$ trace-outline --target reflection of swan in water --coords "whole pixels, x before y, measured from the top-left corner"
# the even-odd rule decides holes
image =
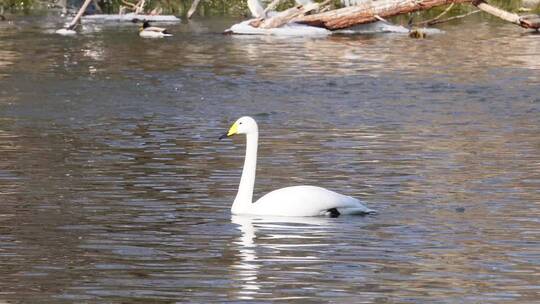
[[[240,280],[241,287],[238,293],[238,298],[245,300],[253,299],[259,292],[262,287],[259,273],[265,262],[279,263],[279,261],[308,263],[319,262],[319,257],[314,255],[307,255],[300,258],[297,254],[289,255],[284,251],[293,247],[298,249],[307,248],[312,251],[315,246],[327,247],[328,245],[317,241],[326,235],[331,225],[336,224],[328,218],[320,217],[262,217],[233,215],[231,218],[232,223],[239,225],[238,229],[241,231],[241,235],[235,243],[238,247],[238,255],[239,261],[232,265],[233,270],[237,273],[236,277]],[[272,249],[273,256],[262,258],[258,256],[257,249],[262,249],[267,248]],[[256,242],[256,238],[262,234],[264,234],[264,240],[271,240],[268,242],[260,241]],[[279,239],[287,239],[280,245]],[[299,240],[295,243],[291,244],[291,240]],[[306,239],[312,240],[312,243],[306,242]]]
[[[257,124],[253,118],[246,116],[238,119],[221,138],[238,134],[246,134],[247,141],[245,161],[238,192],[231,208],[232,214],[245,214],[279,216],[319,216],[324,215],[336,217],[342,214],[355,214],[362,215],[375,212],[360,203],[357,199],[328,190],[324,188],[312,186],[299,186],[287,187],[275,190],[265,195],[253,203],[253,192],[255,180],[258,142],[258,128]]]
[[[232,266],[238,271],[238,276],[242,281],[242,286],[240,291],[238,291],[240,299],[252,299],[252,295],[256,294],[260,287],[258,283],[258,269],[262,266],[258,263],[255,249],[254,239],[256,230],[253,226],[249,218],[245,218],[236,216],[232,216],[232,222],[239,225],[239,228],[242,234],[239,238],[239,242],[234,242],[239,245],[239,254],[240,262]]]

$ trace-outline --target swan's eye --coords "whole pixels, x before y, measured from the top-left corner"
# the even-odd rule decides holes
[[[243,122],[239,122],[240,126],[242,123]]]

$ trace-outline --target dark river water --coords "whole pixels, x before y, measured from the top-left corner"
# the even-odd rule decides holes
[[[205,19],[169,26],[175,37],[147,41],[137,36],[135,25],[86,26],[82,35],[67,38],[52,33],[59,23],[52,17],[19,17],[12,23],[0,21],[0,303],[206,303],[210,302],[387,303],[532,303],[540,299],[540,36],[517,27],[479,16],[439,27],[446,32],[419,41],[402,34],[384,34],[309,38],[245,37],[219,34],[236,20],[221,18]],[[231,216],[230,209],[238,185],[244,154],[244,137],[217,142],[217,137],[242,115],[252,115],[259,123],[260,134],[256,197],[276,188],[304,184],[319,185],[360,199],[379,214],[364,217],[312,218],[275,218]]]

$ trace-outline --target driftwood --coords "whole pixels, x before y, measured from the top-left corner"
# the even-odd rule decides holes
[[[137,4],[134,4],[130,2],[123,0],[121,0],[121,1],[127,9],[128,8],[129,8],[134,11],[138,9]]]
[[[433,24],[441,19],[441,17],[448,13],[454,6],[455,3],[452,3],[441,13],[435,17],[429,20],[424,21],[417,24],[425,25],[429,25]]]
[[[476,0],[472,2],[477,8],[485,12],[498,17],[504,20],[515,24],[525,28],[534,29],[538,30],[540,27],[540,16],[536,15],[522,16],[512,13],[503,10],[488,4],[482,0]]]
[[[482,11],[480,10],[476,10],[465,14],[460,15],[451,17],[444,19],[433,20],[428,20],[428,22],[422,22],[415,24],[418,25],[433,25],[447,22],[458,19],[464,18],[474,14],[480,13]]]
[[[293,20],[296,22],[326,28],[330,30],[335,30],[347,28],[357,25],[378,21],[377,16],[384,18],[388,18],[394,16],[424,10],[443,5],[454,3],[461,3],[470,2],[470,0],[383,0],[377,1],[365,0],[355,6],[347,7],[313,15],[302,16]]]
[[[266,17],[266,14],[270,11],[274,10],[279,4],[282,0],[273,0],[264,10],[264,14]]]
[[[80,20],[80,19],[88,6],[92,1],[93,0],[85,0],[85,1],[74,18],[73,19],[65,28],[71,30],[72,30],[76,27]]]
[[[132,3],[128,1],[124,0],[122,0],[120,1],[124,4],[123,8],[132,10],[134,14],[140,14],[144,12],[144,8],[146,4],[146,0],[140,0],[136,3]],[[158,9],[154,9],[155,12]],[[96,1],[98,0],[94,0]]]
[[[100,14],[90,15],[84,17],[84,20],[90,21],[94,20],[105,21],[133,21],[134,19],[152,21],[176,22],[181,20],[173,16],[150,15],[138,14],[143,10],[146,0],[140,0],[137,4],[133,4],[129,2],[122,0],[127,4],[131,5],[132,9],[135,10],[135,13],[131,13],[118,15]],[[76,15],[70,23],[66,25],[65,29],[72,30],[75,28],[80,21],[89,4],[95,0],[86,0],[83,4]]]
[[[194,0],[187,14],[187,18],[190,19],[191,19],[192,16],[195,12],[200,2],[200,0]]]
[[[327,4],[332,0],[325,0],[324,2],[318,3],[310,3],[306,5],[299,5],[278,13],[270,18],[262,19],[257,19],[249,24],[252,26],[266,29],[270,28],[274,28],[279,27],[292,21],[296,21],[296,19],[301,17],[305,15],[310,12],[314,11]]]
[[[330,30],[336,30],[348,28],[356,25],[374,22],[382,18],[388,18],[394,16],[433,8],[439,6],[452,4],[471,3],[476,6],[479,10],[496,16],[525,28],[536,29],[538,30],[540,26],[540,17],[535,15],[529,16],[522,16],[504,11],[488,4],[482,0],[379,0],[375,1],[371,0],[358,0],[357,5],[318,13],[306,14],[318,9],[327,3],[327,1],[319,4],[315,3],[304,6],[297,6],[279,13],[269,18],[255,20],[249,25],[262,28],[271,28],[278,27],[290,22],[300,23],[323,28]]]
[[[180,22],[181,20],[175,16],[171,15],[156,15],[140,14],[128,13],[126,14],[98,14],[83,16],[82,19],[85,22],[132,22],[135,20],[143,20],[151,22]]]

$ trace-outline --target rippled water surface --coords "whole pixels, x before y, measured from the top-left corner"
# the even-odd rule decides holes
[[[87,26],[83,35],[69,38],[50,34],[58,26],[51,17],[21,17],[14,22],[0,24],[0,303],[140,303],[274,301],[312,303],[532,303],[540,299],[540,36],[497,21],[475,18],[441,26],[445,33],[417,41],[401,34],[387,34],[317,38],[236,37],[219,34],[236,20],[206,19],[170,26],[176,35],[170,39],[144,40],[137,37],[135,26]],[[243,160],[244,139],[216,140],[241,115],[252,115],[259,121],[260,141],[256,196],[288,185],[315,184],[358,198],[380,213],[374,216],[327,218],[258,218],[231,216],[229,209],[237,188]]]

